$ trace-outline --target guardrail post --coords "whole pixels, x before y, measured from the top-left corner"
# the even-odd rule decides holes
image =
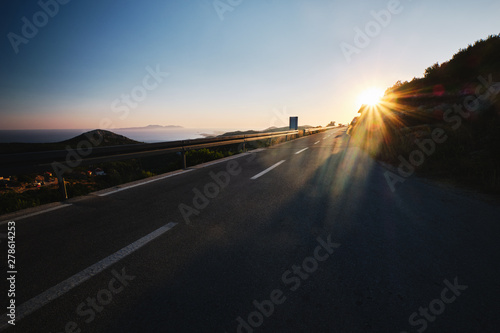
[[[182,153],[182,157],[183,169],[187,169],[186,154],[186,152],[184,148],[183,147]]]
[[[63,199],[63,201],[68,199],[68,197],[65,183],[64,178],[62,175],[58,175],[57,179],[58,179],[59,190]]]

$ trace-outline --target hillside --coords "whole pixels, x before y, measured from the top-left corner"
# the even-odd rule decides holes
[[[55,150],[64,150],[68,145],[72,148],[76,148],[78,144],[83,141],[89,141],[89,138],[97,138],[102,137],[102,141],[98,146],[98,147],[141,143],[121,135],[105,130],[96,129],[92,131],[86,132],[70,139],[59,142],[51,143],[0,143],[0,154],[35,152]]]
[[[82,141],[89,141],[88,137],[95,138],[102,138],[102,142],[97,146],[111,146],[131,144],[136,144],[141,142],[130,139],[122,135],[117,134],[110,131],[97,129],[92,131],[87,132],[73,138],[60,142],[60,144],[75,146]]]
[[[240,131],[228,132],[218,136],[221,136],[219,137],[227,136],[246,135],[251,134],[266,133],[273,132],[288,131],[290,127],[286,126],[288,127],[270,127],[264,130],[260,131],[251,130],[245,131]],[[298,129],[301,130],[306,129],[314,127],[309,125],[305,125],[303,126],[299,126]]]
[[[426,68],[424,78],[415,78],[409,82],[398,81],[394,86],[388,89],[380,105],[375,109],[362,107],[358,120],[352,131],[355,141],[377,158],[393,165],[398,168],[392,179],[395,184],[401,185],[406,178],[416,173],[470,186],[491,192],[500,193],[500,83],[494,83],[500,81],[500,35],[493,35],[458,51],[449,61]],[[441,133],[439,138],[434,133]]]
[[[500,80],[500,63],[499,59],[500,51],[500,34],[496,35],[491,35],[485,40],[482,39],[464,49],[460,49],[450,60],[440,64],[436,63],[425,69],[423,78],[414,78],[410,81],[403,82],[399,81],[386,91],[386,98],[396,98],[398,103],[403,105],[414,106],[425,104],[432,105],[445,102],[455,102],[457,97],[475,94],[476,86],[481,83],[478,79],[479,75],[486,79],[491,75],[492,79]]]

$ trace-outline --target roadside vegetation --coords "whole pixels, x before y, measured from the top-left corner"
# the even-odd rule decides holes
[[[103,163],[82,167],[73,168],[71,172],[64,175],[68,197],[72,198],[85,195],[99,190],[173,171],[182,169],[183,162],[181,153],[170,153],[150,157],[114,162]],[[6,182],[0,183],[0,211],[0,215],[61,200],[61,194],[58,189],[58,184],[46,181],[52,185],[26,189],[19,191],[12,189],[23,184],[36,184],[41,175],[36,174],[28,174],[9,177],[10,188]],[[242,144],[233,144],[209,149],[205,148],[186,152],[186,159],[188,167],[241,153],[243,149]],[[43,144],[0,144],[0,154],[52,150],[62,150],[68,145],[75,148],[81,140],[87,140],[86,136],[82,135],[59,143]],[[103,140],[99,146],[108,146],[140,143],[108,131],[102,131]],[[283,137],[248,142],[244,147],[248,150],[266,147],[283,142]],[[54,181],[53,176],[49,181]]]
[[[426,69],[424,77],[405,82],[398,81],[395,85],[387,90],[381,103],[375,107],[362,106],[356,123],[351,130],[356,141],[376,158],[398,167],[405,163],[403,159],[413,166],[417,174],[475,188],[487,192],[500,194],[500,83],[494,83],[500,81],[500,35],[493,35],[484,40],[478,41],[455,54],[450,61],[440,64],[434,64]],[[442,138],[436,141],[432,134],[442,132]]]

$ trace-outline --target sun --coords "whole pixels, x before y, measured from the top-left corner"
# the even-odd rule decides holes
[[[374,106],[380,103],[381,99],[384,95],[384,90],[380,88],[372,87],[363,91],[358,97],[358,103],[362,105]]]

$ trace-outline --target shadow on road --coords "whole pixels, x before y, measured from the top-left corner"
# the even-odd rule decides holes
[[[391,192],[383,175],[384,169],[357,147],[347,148],[345,138],[329,154],[308,163],[317,163],[300,177],[292,170],[285,170],[277,177],[297,190],[288,192],[282,205],[269,207],[273,199],[266,196],[260,183],[255,184],[255,193],[264,193],[253,200],[263,209],[235,211],[228,215],[210,215],[211,224],[200,225],[193,234],[192,240],[199,251],[182,262],[159,263],[159,265],[172,264],[173,275],[166,277],[160,275],[151,277],[161,287],[143,291],[148,296],[122,317],[123,321],[109,331],[136,331],[207,332],[237,332],[238,316],[248,324],[257,309],[254,300],[258,303],[271,299],[273,290],[281,291],[281,304],[275,304],[270,316],[263,315],[258,327],[240,328],[240,332],[277,332],[384,332],[415,331],[427,324],[430,332],[452,332],[493,331],[500,323],[497,315],[499,246],[497,241],[500,231],[497,222],[500,208],[411,179],[397,192]],[[431,320],[418,313],[412,327],[409,322],[410,315],[439,297],[444,287],[443,281],[456,279],[469,288]],[[292,267],[304,265],[306,258],[312,257],[318,245],[318,237],[325,241],[329,238],[340,246],[311,272],[294,273]],[[209,235],[217,235],[215,241]]]

